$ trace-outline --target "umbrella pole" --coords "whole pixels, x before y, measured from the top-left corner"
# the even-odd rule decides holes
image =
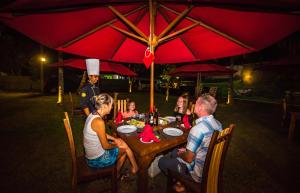
[[[58,69],[58,99],[57,104],[63,104],[64,88],[64,78],[63,69],[64,68],[60,67]]]
[[[157,46],[157,41],[154,33],[155,29],[154,30],[156,12],[156,3],[153,4],[152,0],[149,0],[149,4],[150,22],[150,29],[149,40],[148,44],[150,48],[150,52],[154,54],[155,46],[156,44]],[[154,60],[151,65],[150,78],[150,112],[153,112],[154,104]]]
[[[151,65],[150,80],[150,109],[151,113],[153,111],[154,103],[154,63],[153,61]],[[151,48],[150,49],[151,51]]]
[[[133,92],[132,91],[132,80],[129,76],[128,80],[129,86],[129,93]]]
[[[231,104],[232,102],[232,98],[233,84],[233,75],[229,78],[228,87],[228,91],[227,100],[226,104]]]
[[[64,78],[63,69],[64,68],[60,67],[58,69],[58,99],[57,104],[63,104],[64,87]],[[58,61],[62,63],[63,63],[62,52],[58,52]]]
[[[169,81],[166,86],[166,92],[165,101],[168,102],[169,96]]]
[[[200,91],[202,80],[201,71],[199,74],[199,92],[200,92]],[[198,93],[198,94],[202,94],[200,93]]]
[[[200,82],[201,74],[200,73],[197,73],[197,80],[195,92],[195,100],[199,95],[200,86]]]

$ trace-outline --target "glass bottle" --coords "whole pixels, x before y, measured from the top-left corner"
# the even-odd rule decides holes
[[[149,115],[149,123],[152,127],[154,124],[154,116],[152,112],[150,112]]]
[[[154,125],[157,126],[158,126],[159,120],[158,110],[159,109],[155,108],[154,115]]]

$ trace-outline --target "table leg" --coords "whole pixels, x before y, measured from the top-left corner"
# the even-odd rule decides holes
[[[138,171],[137,188],[137,193],[147,193],[148,191],[148,169],[152,160],[154,159],[154,156],[146,156],[138,158],[139,172]]]

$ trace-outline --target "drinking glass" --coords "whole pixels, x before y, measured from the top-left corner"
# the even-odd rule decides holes
[[[182,116],[178,115],[176,117],[176,123],[179,127],[181,123],[181,117]]]

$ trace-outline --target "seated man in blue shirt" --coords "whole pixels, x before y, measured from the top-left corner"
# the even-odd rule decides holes
[[[222,126],[220,122],[214,118],[213,114],[215,111],[217,106],[217,102],[213,96],[207,95],[203,95],[198,98],[196,102],[194,113],[199,117],[196,121],[196,125],[190,130],[187,141],[186,148],[176,149],[172,151],[171,157],[164,157],[160,159],[158,164],[161,170],[166,173],[168,169],[179,173],[186,178],[194,181],[200,183],[202,176],[204,164],[208,148],[212,135],[215,130],[222,131]],[[175,186],[175,190],[178,192],[184,191],[184,187],[178,182]]]

